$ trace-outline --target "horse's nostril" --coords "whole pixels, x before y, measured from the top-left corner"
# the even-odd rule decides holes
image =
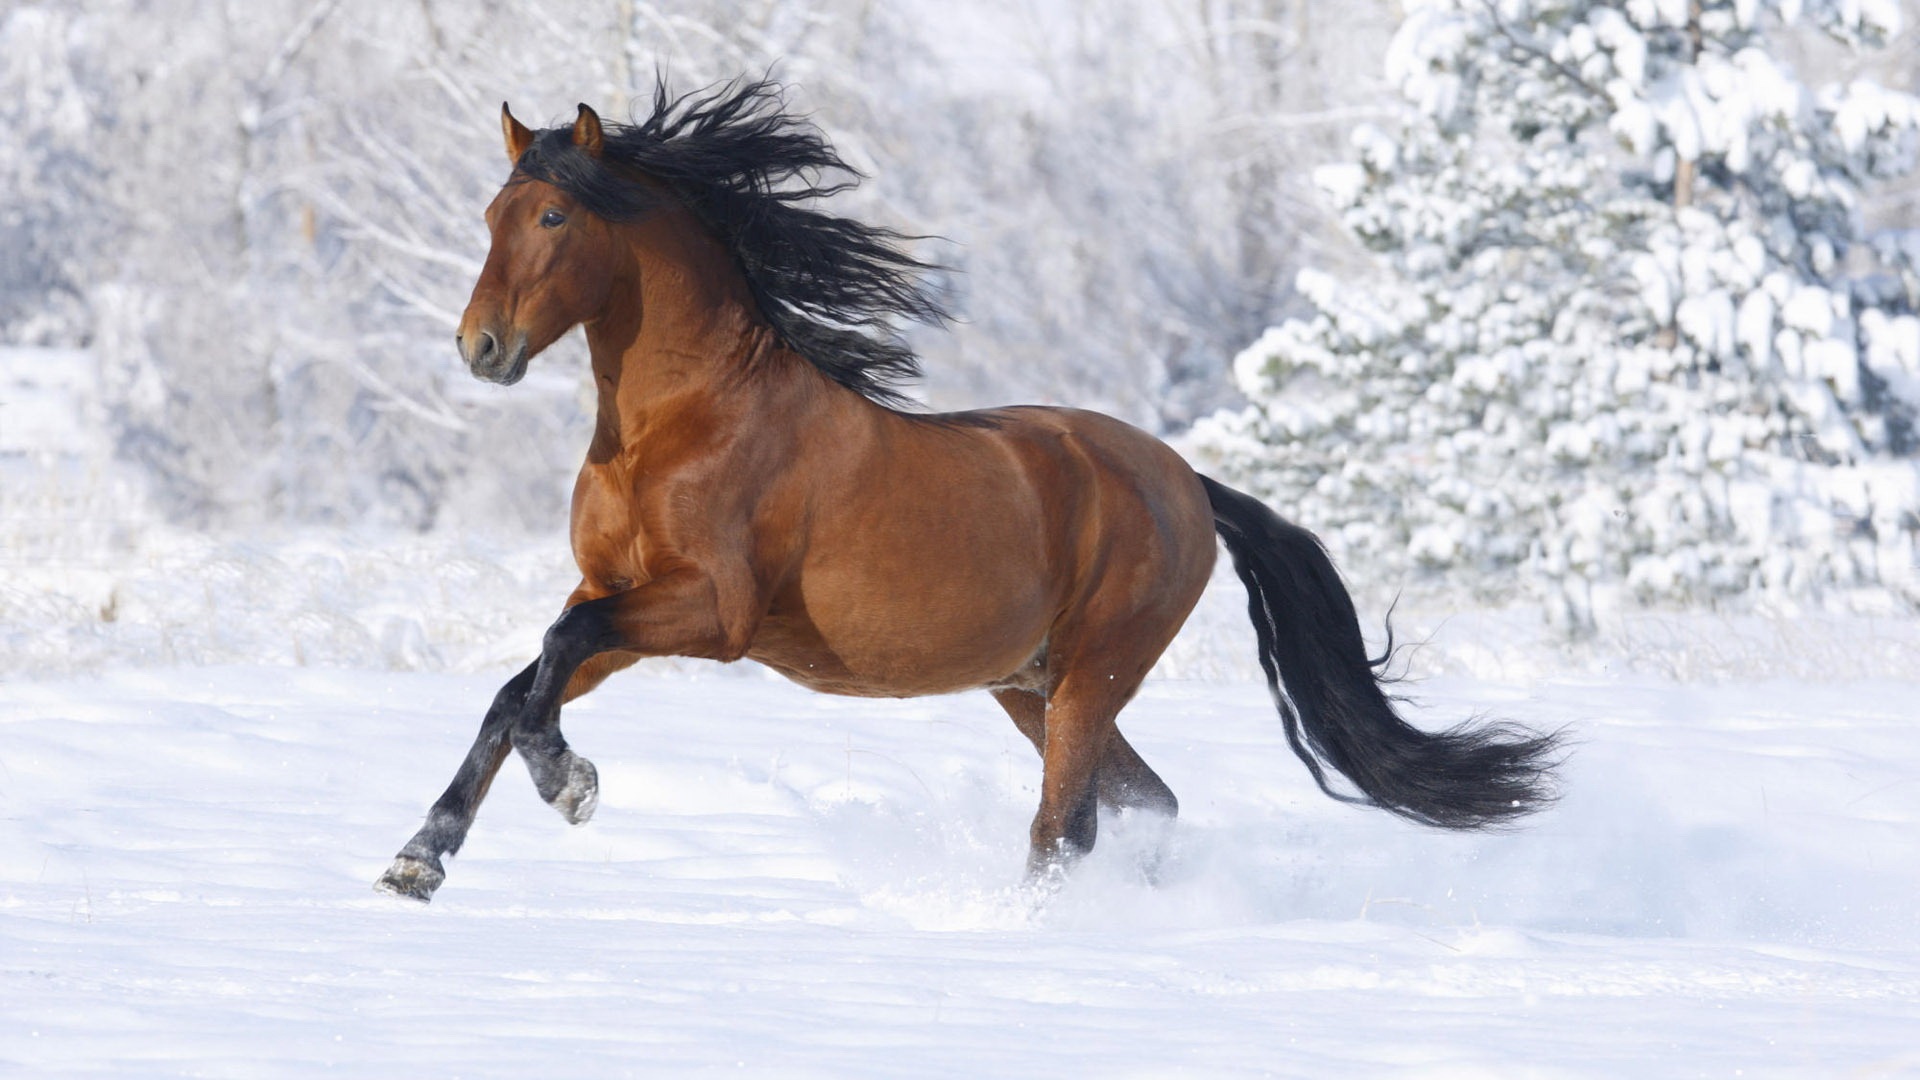
[[[491,332],[481,331],[469,348],[463,335],[456,335],[461,347],[461,352],[471,366],[477,368],[488,365],[499,352],[498,340]]]

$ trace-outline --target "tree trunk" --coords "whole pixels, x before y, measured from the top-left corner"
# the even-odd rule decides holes
[[[1697,174],[1697,160],[1677,156],[1673,181],[1673,203],[1676,213],[1692,205]],[[1690,65],[1697,64],[1702,45],[1701,16],[1701,0],[1692,0],[1689,6],[1688,20],[1685,32],[1688,44],[1687,60]],[[1660,347],[1670,349],[1677,345],[1677,327],[1671,322],[1657,333],[1656,342]]]

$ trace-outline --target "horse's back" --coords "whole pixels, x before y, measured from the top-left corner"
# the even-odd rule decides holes
[[[1050,564],[1055,572],[1090,580],[1105,572],[1143,573],[1204,581],[1210,575],[1214,545],[1211,507],[1200,477],[1173,449],[1151,434],[1108,415],[1087,410],[1044,406],[1014,406],[942,418],[967,437],[927,439],[929,446],[939,448],[927,465],[941,476],[971,469],[963,463],[970,459],[995,478],[989,504],[1003,514],[1012,502],[1034,509],[1039,520],[1020,519],[1011,523],[1017,528],[1037,531],[1051,550]]]

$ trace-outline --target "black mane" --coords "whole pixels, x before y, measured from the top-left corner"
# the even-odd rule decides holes
[[[787,346],[836,381],[883,405],[906,403],[897,384],[920,376],[920,362],[893,325],[897,316],[938,325],[952,318],[923,276],[939,267],[906,254],[899,245],[916,237],[819,212],[803,204],[855,187],[862,176],[842,160],[816,125],[786,112],[782,88],[768,80],[736,81],[675,98],[657,81],[651,115],[637,124],[604,124],[603,154],[598,161],[572,145],[570,127],[541,131],[516,165],[514,178],[540,179],[564,190],[592,213],[613,221],[631,221],[659,207],[659,196],[631,176],[636,172],[664,183],[728,248],[764,315]]]

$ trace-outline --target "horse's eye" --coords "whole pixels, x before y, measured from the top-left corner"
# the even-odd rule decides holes
[[[540,223],[545,228],[555,228],[565,223],[566,219],[565,215],[557,210],[549,209],[541,216]]]

